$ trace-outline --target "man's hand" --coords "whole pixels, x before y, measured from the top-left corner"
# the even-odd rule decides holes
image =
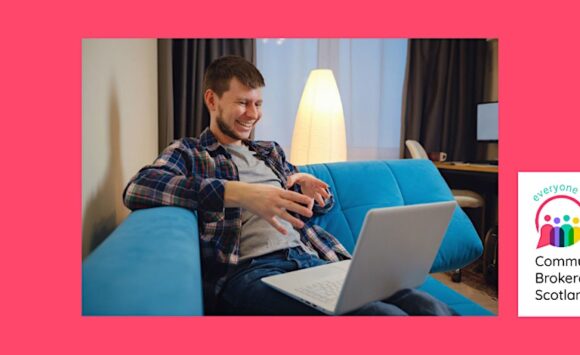
[[[301,220],[290,215],[288,211],[294,212],[306,217],[312,217],[312,213],[313,199],[305,195],[268,185],[258,184],[252,184],[236,181],[229,181],[225,184],[224,203],[225,207],[241,207],[263,218],[282,234],[286,235],[288,231],[278,222],[277,217],[281,218],[289,222],[296,228],[301,228],[305,225]]]
[[[295,184],[300,185],[301,190],[303,194],[311,198],[317,202],[320,207],[325,206],[325,200],[330,197],[328,190],[328,184],[307,173],[297,173],[288,177],[287,184],[288,189]]]

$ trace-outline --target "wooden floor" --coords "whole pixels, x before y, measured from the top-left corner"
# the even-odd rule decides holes
[[[483,291],[489,287],[483,285],[480,287],[472,287],[466,282],[462,282],[456,283],[452,281],[449,274],[443,273],[436,273],[431,275],[431,276],[462,295],[478,304],[496,315],[498,314],[498,304],[497,289],[495,292]]]

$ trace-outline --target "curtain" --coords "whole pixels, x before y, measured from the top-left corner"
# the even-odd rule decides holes
[[[197,137],[209,124],[209,114],[203,100],[202,84],[205,70],[213,60],[226,55],[240,55],[255,64],[255,40],[249,39],[160,39],[158,43],[159,101],[159,149],[160,153],[173,140],[185,137]]]
[[[448,160],[466,161],[475,159],[477,151],[476,130],[477,104],[484,100],[484,76],[487,45],[485,39],[465,40],[432,40],[409,40],[407,69],[405,87],[404,110],[402,124],[404,133],[401,142],[401,152],[404,152],[404,140],[411,139],[419,141],[427,152],[442,151],[448,153]]]

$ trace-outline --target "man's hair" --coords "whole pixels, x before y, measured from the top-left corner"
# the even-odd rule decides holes
[[[213,91],[220,97],[229,89],[230,80],[234,77],[244,85],[253,89],[260,88],[265,86],[264,78],[257,68],[251,63],[245,59],[239,56],[224,56],[213,61],[206,70],[203,82],[203,90],[204,94],[209,88]]]

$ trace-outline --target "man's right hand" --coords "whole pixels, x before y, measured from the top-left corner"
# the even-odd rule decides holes
[[[268,185],[258,184],[252,184],[236,181],[229,181],[225,183],[224,203],[225,207],[241,207],[263,218],[282,234],[286,235],[289,232],[278,222],[277,217],[281,218],[289,222],[296,228],[301,228],[305,225],[301,220],[290,215],[288,211],[294,212],[306,217],[311,217],[314,200],[307,196],[299,193]]]

